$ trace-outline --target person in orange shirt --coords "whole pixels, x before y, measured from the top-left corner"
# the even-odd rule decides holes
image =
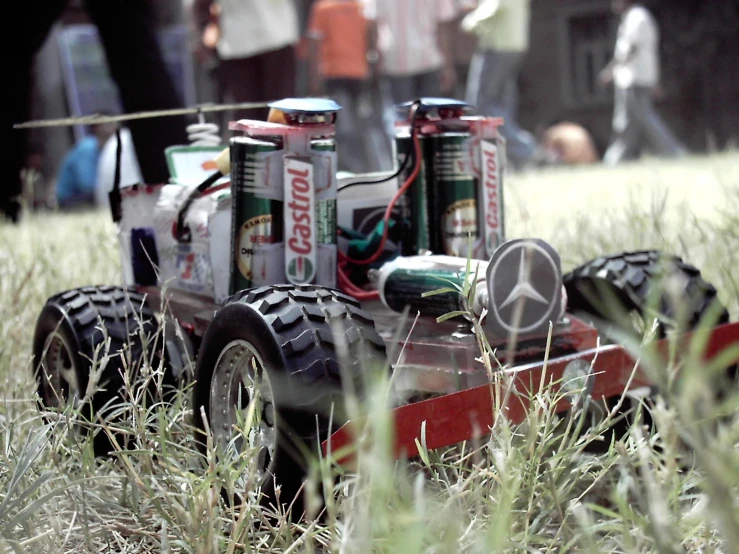
[[[366,171],[368,155],[364,145],[359,108],[364,83],[369,75],[367,56],[368,46],[368,24],[364,17],[362,1],[354,0],[316,0],[312,4],[307,27],[307,35],[309,58],[309,71],[308,82],[310,95],[319,95],[324,93],[343,106],[337,117],[336,132],[339,168],[356,173]]]

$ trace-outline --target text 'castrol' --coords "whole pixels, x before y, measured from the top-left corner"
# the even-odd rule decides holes
[[[482,184],[481,191],[483,195],[481,199],[483,206],[486,251],[490,254],[503,242],[503,219],[500,181],[501,175],[497,144],[484,140],[481,141],[482,169]]]
[[[286,157],[284,161],[284,177],[285,195],[284,199],[285,251],[285,265],[286,275],[289,281],[294,284],[313,283],[316,273],[316,251],[317,247],[315,218],[316,212],[313,164],[306,159]]]

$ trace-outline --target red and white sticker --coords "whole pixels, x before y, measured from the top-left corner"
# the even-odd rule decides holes
[[[497,145],[491,141],[480,140],[481,156],[481,185],[480,190],[483,207],[485,245],[487,256],[492,256],[493,252],[503,243],[503,210],[501,188],[501,162]]]
[[[175,260],[177,275],[173,285],[176,288],[199,294],[212,295],[212,279],[210,261],[206,247],[197,243],[195,244],[178,244]]]
[[[316,274],[316,253],[317,247],[315,218],[316,212],[313,163],[304,159],[285,157],[284,162],[284,185],[285,189],[284,204],[285,246],[285,271],[288,281],[294,284],[304,284],[314,282]]]

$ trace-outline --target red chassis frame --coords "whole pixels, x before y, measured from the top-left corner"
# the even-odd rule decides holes
[[[494,423],[496,410],[494,396],[495,385],[487,384],[399,407],[389,411],[394,423],[395,442],[394,453],[396,459],[418,455],[417,441],[430,450],[452,445],[484,434]],[[511,423],[521,423],[529,410],[529,399],[543,386],[552,386],[555,393],[561,384],[564,370],[572,361],[581,360],[592,366],[592,399],[596,401],[606,398],[622,395],[625,390],[648,386],[653,384],[640,366],[637,357],[621,345],[609,345],[550,360],[515,367],[505,371],[511,378],[511,391],[495,396],[508,399],[502,407]],[[716,326],[706,338],[700,359],[707,362],[722,354],[727,367],[739,362],[739,322]],[[354,460],[352,445],[362,428],[363,421],[350,421],[331,435],[322,445],[324,456],[336,452],[337,463],[350,467]],[[687,333],[678,339],[676,352],[672,352],[673,343],[668,339],[656,340],[646,352],[659,357],[655,360],[669,360],[671,354],[677,356],[692,348],[691,342],[697,333]],[[570,405],[564,398],[557,405],[557,411],[565,411]]]

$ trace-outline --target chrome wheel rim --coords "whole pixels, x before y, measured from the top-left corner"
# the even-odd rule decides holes
[[[62,407],[66,405],[78,406],[83,398],[83,392],[80,385],[78,375],[78,369],[75,365],[74,350],[64,336],[58,332],[53,332],[45,341],[42,369],[44,373],[42,377],[44,402],[48,407]]]
[[[239,457],[245,452],[251,451],[255,457],[257,481],[260,486],[264,484],[272,473],[277,439],[273,389],[261,358],[255,348],[246,340],[234,340],[226,345],[218,357],[210,385],[209,412],[208,416],[216,447],[220,449],[220,454],[233,458]],[[241,427],[248,420],[250,409],[253,413],[251,424],[246,428]]]

